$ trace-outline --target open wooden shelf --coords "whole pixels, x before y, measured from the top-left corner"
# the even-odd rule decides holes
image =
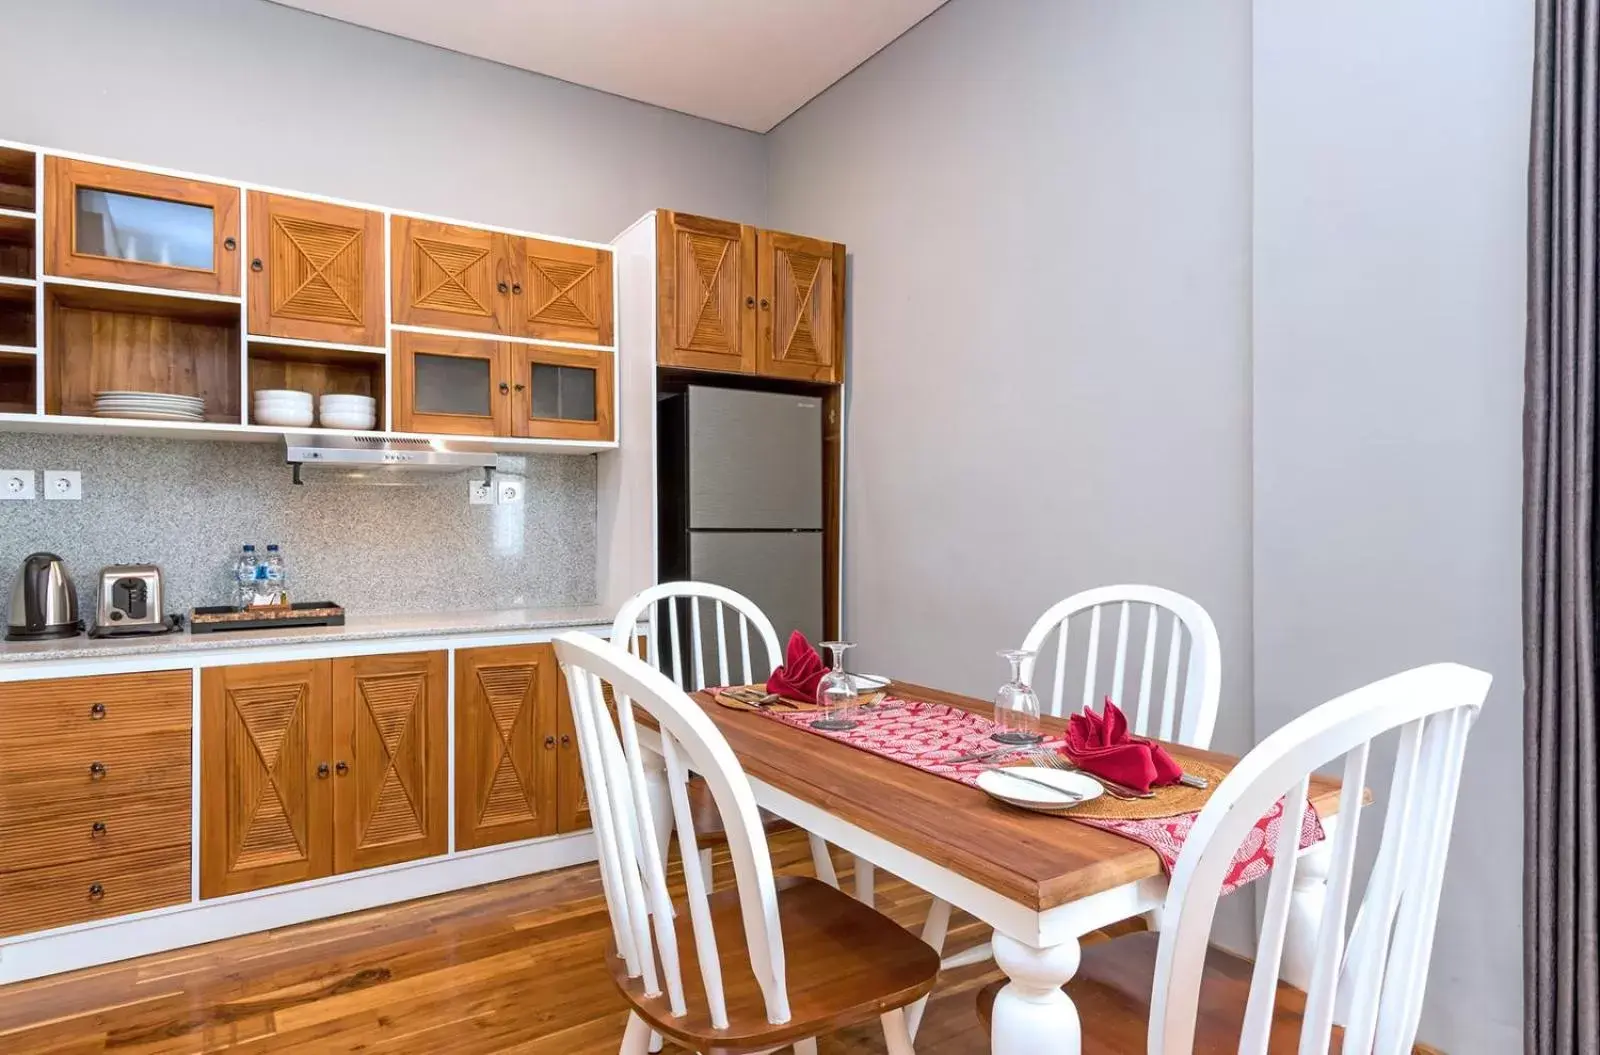
[[[0,209],[28,212],[34,212],[37,206],[36,179],[36,154],[32,151],[0,146]]]
[[[279,344],[268,338],[251,337],[248,346],[250,404],[253,408],[255,391],[263,389],[288,389],[310,392],[316,405],[323,394],[352,394],[372,397],[377,400],[377,429],[382,430],[385,420],[385,369],[387,357],[382,351],[353,351],[291,343]]]
[[[29,214],[13,213],[0,208],[0,276],[27,279],[36,279],[37,275],[35,245],[35,219]]]
[[[92,416],[96,392],[109,390],[160,392],[205,398],[205,421],[220,424],[240,424],[240,324],[238,304],[79,286],[47,285],[45,302],[45,405],[50,415]]]
[[[36,346],[37,338],[35,307],[36,290],[32,284],[25,285],[0,283],[0,345],[23,347],[32,349]]]
[[[37,366],[36,356],[31,352],[18,352],[0,348],[0,413],[32,413],[35,408],[35,373]]]

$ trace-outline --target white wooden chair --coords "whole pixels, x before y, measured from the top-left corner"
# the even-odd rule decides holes
[[[1467,738],[1491,683],[1489,674],[1456,664],[1439,664],[1406,671],[1336,698],[1284,726],[1251,751],[1220,785],[1197,819],[1174,868],[1159,934],[1133,934],[1085,948],[1078,975],[1067,986],[1084,1026],[1084,1053],[1128,1053],[1144,1038],[1149,1055],[1186,1055],[1192,1051],[1324,1055],[1336,1038],[1344,1055],[1394,1054],[1411,1051],[1417,1030]],[[1342,759],[1342,789],[1332,837],[1327,891],[1317,928],[1308,986],[1304,992],[1278,980],[1294,882],[1301,813],[1312,773]],[[1285,804],[1254,964],[1207,945],[1221,886],[1235,852],[1261,816],[1280,800]],[[1382,835],[1352,927],[1347,928],[1364,791],[1373,740],[1398,730],[1394,771],[1385,797]],[[980,995],[980,1012],[987,1023],[995,1000],[1035,1002],[1037,998],[990,988]]]
[[[680,581],[655,585],[637,593],[622,605],[613,623],[611,640],[670,676],[678,688],[693,691],[715,685],[762,683],[785,658],[779,638],[769,619],[752,600],[728,588],[709,583]],[[691,781],[689,791],[705,883],[711,888],[713,850],[727,842],[719,814],[703,781]],[[817,876],[836,888],[838,879],[825,841],[811,834],[810,847]],[[788,822],[762,810],[763,827],[769,835],[794,827]],[[705,632],[706,619],[714,629],[714,644]],[[640,623],[644,625],[644,648],[640,646]],[[713,679],[706,671],[714,655]],[[752,636],[758,649],[752,652]],[[730,665],[730,653],[738,662]],[[729,632],[736,625],[736,637]]]
[[[751,787],[737,759],[711,718],[665,675],[626,651],[586,634],[568,633],[556,638],[556,654],[565,672],[599,851],[602,884],[613,928],[607,959],[617,986],[633,1007],[621,1046],[621,1055],[644,1055],[655,1031],[697,1052],[763,1052],[790,1045],[803,1055],[816,1055],[815,1036],[879,1017],[892,1055],[913,1055],[903,1008],[930,991],[938,974],[938,955],[894,922],[815,878],[774,875]],[[698,869],[684,869],[687,903],[677,907],[670,901],[633,708],[638,707],[656,722],[672,806],[687,856],[696,848],[686,787],[689,770],[702,775],[722,816],[735,876],[735,889],[710,894]],[[697,972],[683,970],[679,949],[692,945]],[[617,705],[614,724],[601,684],[611,685]]]

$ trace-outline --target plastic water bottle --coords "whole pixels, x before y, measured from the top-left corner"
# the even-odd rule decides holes
[[[254,544],[243,544],[240,555],[236,560],[234,572],[236,604],[241,608],[250,606],[254,599],[255,591],[255,581],[258,562]]]
[[[266,577],[273,604],[288,604],[286,568],[279,544],[268,544],[267,553],[264,563],[266,567]]]

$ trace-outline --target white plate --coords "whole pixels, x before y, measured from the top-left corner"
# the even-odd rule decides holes
[[[1105,791],[1099,782],[1084,774],[1045,767],[1016,767],[1012,769],[989,769],[978,776],[977,786],[996,799],[1022,808],[1051,812],[1060,812],[1098,797]],[[1064,794],[1056,794],[1036,784],[1034,779],[1082,796],[1075,800]],[[1029,780],[1015,779],[1007,774],[1013,772],[1026,776]]]
[[[873,691],[884,688],[890,683],[891,679],[885,676],[873,674],[863,674],[851,673],[849,676],[855,689],[859,692]]]
[[[102,399],[94,401],[96,407],[126,407],[196,412],[203,411],[204,403],[195,403],[149,399]]]
[[[100,391],[93,394],[98,399],[104,398],[121,399],[148,399],[175,400],[195,402],[203,402],[203,397],[190,396],[174,393],[110,391]]]
[[[97,408],[94,416],[100,417],[171,421],[204,422],[204,415],[174,412],[147,410],[125,410],[113,412],[103,412]]]

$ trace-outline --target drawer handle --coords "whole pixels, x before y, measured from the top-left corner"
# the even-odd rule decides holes
[[[106,718],[107,710],[105,704],[101,702],[97,702],[92,704],[89,710],[90,719],[96,721]]]
[[[91,884],[88,889],[88,898],[92,901],[97,901],[103,899],[104,891],[102,884],[96,882]]]
[[[107,770],[104,764],[96,760],[89,765],[89,772],[91,781],[98,781],[104,778],[107,774]]]
[[[102,821],[94,821],[91,827],[91,837],[96,838],[103,837],[107,832],[107,825]]]
[[[546,749],[553,749],[556,744],[555,736],[547,736],[544,741],[544,745]]]

